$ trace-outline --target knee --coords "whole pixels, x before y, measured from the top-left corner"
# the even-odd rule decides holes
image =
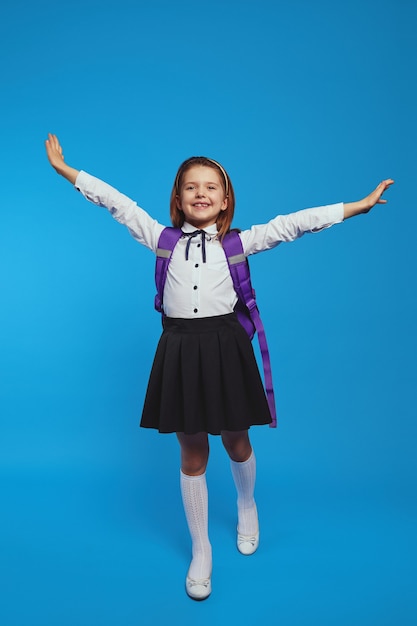
[[[236,462],[244,462],[249,458],[252,452],[252,448],[246,431],[243,433],[236,434],[222,432],[222,442],[230,458]]]
[[[176,433],[181,447],[181,468],[183,472],[188,475],[195,476],[201,475],[205,472],[208,460],[209,452],[209,446],[207,434],[190,435],[186,435],[182,433]]]
[[[204,473],[206,469],[208,460],[208,454],[188,453],[182,453],[181,458],[181,466],[182,472],[188,475],[192,476],[196,476],[200,475]]]
[[[184,473],[189,475],[196,476],[204,473],[208,462],[209,450],[208,446],[198,446],[196,447],[182,447],[181,452],[181,468]]]

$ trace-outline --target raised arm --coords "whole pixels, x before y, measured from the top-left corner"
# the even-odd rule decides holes
[[[56,171],[60,175],[67,179],[70,183],[74,184],[79,173],[79,171],[71,167],[65,163],[61,145],[60,144],[56,135],[49,133],[48,138],[45,142],[46,150],[48,159],[51,165]]]
[[[344,203],[344,219],[346,219],[360,214],[369,212],[376,204],[384,204],[388,201],[382,198],[383,193],[395,182],[391,179],[386,179],[379,184],[374,191],[363,199],[359,201],[348,203]]]
[[[127,227],[131,235],[139,242],[155,252],[157,248],[159,238],[164,226],[150,216],[131,199],[103,181],[83,171],[76,170],[65,163],[62,148],[56,135],[48,134],[48,138],[45,143],[48,160],[56,172],[68,180],[88,200],[94,204],[106,208],[115,220]]]
[[[383,204],[387,202],[382,197],[383,193],[395,182],[391,179],[386,179],[380,183],[373,192],[360,201],[348,203],[342,203],[298,211],[287,215],[280,215],[265,224],[255,225],[249,230],[241,231],[241,237],[245,254],[249,255],[273,248],[283,242],[293,241],[307,233],[317,233],[348,218],[370,211],[377,204]]]

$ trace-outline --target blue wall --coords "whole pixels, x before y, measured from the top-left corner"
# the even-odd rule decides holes
[[[1,545],[1,623],[7,626],[117,625],[187,623],[257,623],[272,612],[280,626],[414,624],[416,489],[415,437],[416,323],[415,255],[416,77],[415,1],[305,2],[128,2],[15,3],[3,8],[0,29],[2,115],[0,119],[2,169],[0,415]],[[234,548],[235,496],[224,450],[214,437],[209,471],[211,531],[214,553],[213,596],[200,606],[186,598],[182,584],[188,566],[189,542],[178,491],[178,452],[175,437],[140,431],[137,423],[161,322],[153,309],[153,257],[103,210],[90,205],[49,167],[42,146],[49,131],[59,134],[68,163],[101,177],[133,197],[161,222],[168,222],[168,199],[176,169],[183,158],[202,153],[219,160],[229,171],[238,197],[235,225],[243,228],[307,206],[360,199],[383,178],[393,177],[397,183],[387,194],[388,204],[332,229],[251,259],[252,272],[271,349],[280,415],[279,430],[252,429],[259,471],[257,494],[262,526],[262,547],[252,559],[242,559]]]

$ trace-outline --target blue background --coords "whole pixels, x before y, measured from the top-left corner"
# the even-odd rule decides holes
[[[1,326],[0,537],[0,623],[5,626],[90,626],[236,623],[242,626],[265,621],[283,626],[416,624],[416,347],[415,228],[417,4],[412,0],[331,2],[283,1],[141,2],[9,2],[2,3],[0,25],[2,218],[0,232]],[[234,225],[243,228],[307,206],[360,199],[388,176],[397,182],[387,194],[388,204],[327,231],[251,259],[252,273],[271,349],[280,420],[279,430],[251,429],[258,462],[257,498],[262,530],[261,548],[253,558],[243,558],[235,549],[235,494],[227,458],[218,439],[213,438],[208,477],[210,492],[210,531],[214,554],[213,595],[206,603],[193,603],[182,590],[191,552],[178,489],[179,459],[176,438],[138,429],[141,405],[161,323],[153,308],[153,257],[103,210],[90,205],[48,166],[43,145],[48,132],[58,133],[69,163],[101,177],[134,198],[161,222],[168,222],[169,193],[179,162],[194,154],[205,154],[220,161],[230,173],[238,199]]]

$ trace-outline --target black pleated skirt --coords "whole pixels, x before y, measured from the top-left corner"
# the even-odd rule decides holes
[[[202,432],[220,434],[222,430],[236,431],[249,429],[251,425],[269,424],[272,420],[251,342],[236,316],[232,314],[219,316],[193,319],[164,318],[164,329],[158,345],[149,380],[141,421],[141,427],[158,429],[160,433],[180,432],[191,434]]]

